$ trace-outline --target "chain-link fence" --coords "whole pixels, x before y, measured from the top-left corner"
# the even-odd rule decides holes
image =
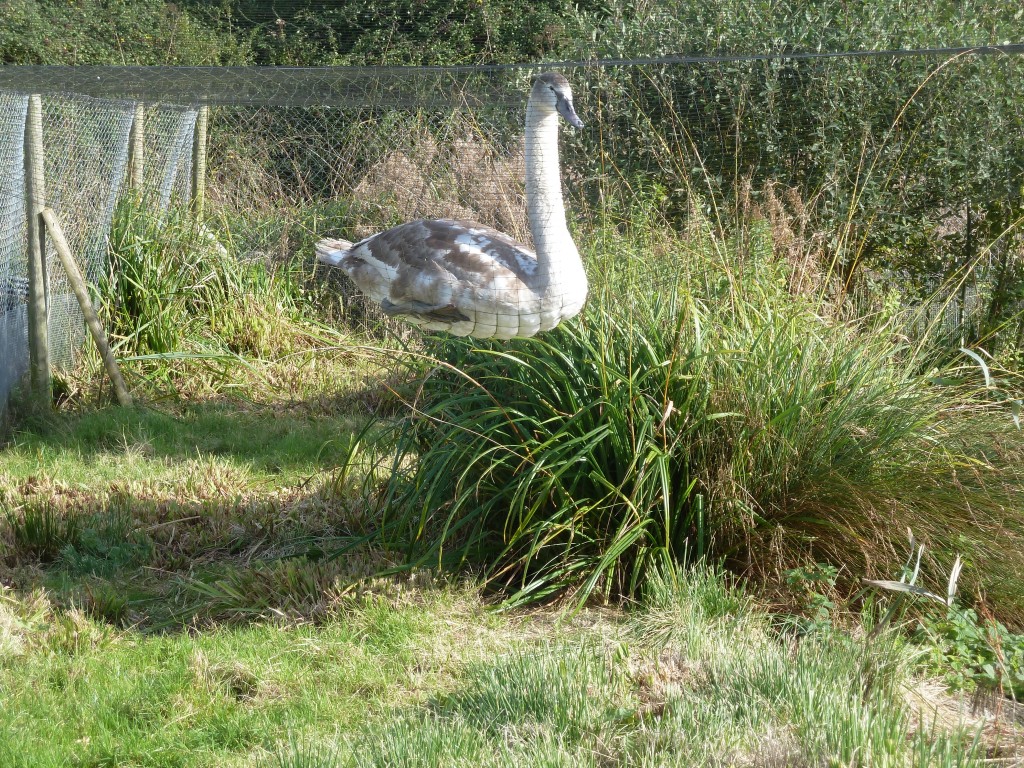
[[[78,94],[52,93],[41,98],[43,162],[46,205],[54,210],[87,281],[96,286],[105,268],[108,236],[115,206],[125,186],[131,132],[136,105],[129,101],[95,98]],[[26,118],[30,95],[0,91],[0,343],[0,407],[24,376],[29,366],[27,246],[25,167]],[[174,193],[183,194],[188,190],[196,109],[171,105],[151,105],[143,112],[150,129],[144,133],[143,152],[146,159],[137,184],[141,195],[165,209]],[[50,364],[63,369],[73,366],[86,334],[81,310],[51,245],[44,256],[47,287],[47,332]]]
[[[0,409],[6,402],[7,395],[26,373],[28,363],[27,307],[26,303],[28,289],[25,271],[25,195],[23,147],[28,96],[0,92]]]
[[[924,296],[950,277],[957,289],[941,299],[950,323],[965,335],[996,325],[1020,337],[1019,310],[1024,302],[1019,225],[1024,207],[1024,70],[1018,46],[967,51],[891,52],[840,56],[676,57],[642,62],[568,63],[557,67],[571,82],[584,129],[561,132],[561,169],[569,221],[583,252],[599,232],[626,232],[642,224],[685,230],[694,215],[704,217],[726,237],[740,237],[754,225],[769,229],[773,247],[799,270],[830,271],[845,290],[866,283],[897,283]],[[44,94],[47,193],[92,281],[103,267],[104,241],[118,194],[125,188],[134,102],[145,101],[145,184],[155,205],[165,207],[187,191],[197,106],[210,106],[207,211],[227,223],[237,255],[270,261],[312,257],[310,242],[321,235],[355,239],[417,217],[471,218],[527,243],[524,130],[527,92],[540,67],[509,67],[396,69],[94,68],[0,68],[0,90]],[[16,296],[24,272],[23,133],[25,96],[0,92],[0,286],[8,286],[0,307],[1,397],[25,370],[24,305]],[[55,271],[50,269],[51,327],[59,341],[54,363],[69,365],[81,321]],[[652,265],[648,291],[667,279]]]

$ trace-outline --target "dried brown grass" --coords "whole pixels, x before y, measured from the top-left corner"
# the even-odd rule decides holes
[[[483,136],[471,133],[468,137],[457,139],[441,148],[430,132],[424,131],[414,142],[415,150],[393,150],[371,167],[355,186],[353,196],[359,203],[359,210],[369,217],[382,219],[384,210],[394,223],[422,218],[451,218],[475,221],[505,232],[521,242],[528,243],[530,235],[525,212],[525,159],[523,142],[519,141],[510,151],[504,152]],[[359,223],[354,230],[357,237],[365,237],[379,230],[379,221]]]
[[[998,760],[998,765],[1015,766],[1024,765],[1024,706],[997,694],[986,695],[982,693],[971,696],[950,691],[942,681],[928,679],[914,679],[903,689],[903,696],[911,715],[909,731],[912,734],[920,731],[953,733],[962,729],[979,734],[990,758]]]
[[[826,282],[829,261],[827,233],[816,225],[813,202],[809,203],[802,198],[798,189],[768,181],[756,196],[750,183],[747,179],[738,186],[741,221],[752,222],[766,221],[770,230],[772,247],[775,257],[789,267],[789,289],[794,295],[819,296]]]

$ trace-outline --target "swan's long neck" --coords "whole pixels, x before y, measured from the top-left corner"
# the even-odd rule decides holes
[[[531,99],[527,109],[525,155],[527,208],[529,224],[537,254],[540,275],[549,277],[541,289],[578,278],[577,273],[582,274],[582,263],[567,227],[560,175],[558,145],[558,112],[540,107]]]

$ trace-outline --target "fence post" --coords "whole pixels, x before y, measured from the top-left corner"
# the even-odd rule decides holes
[[[88,326],[112,383],[118,401],[122,406],[131,407],[132,400],[110,347],[107,337],[91,301],[86,283],[64,235],[61,227],[52,209],[46,207],[41,212],[41,216],[49,233],[58,256],[64,268]]]
[[[192,164],[191,202],[195,216],[201,220],[204,214],[206,169],[207,163],[207,134],[209,106],[201,106],[198,112],[194,130]]]
[[[145,117],[144,103],[140,101],[135,104],[134,117],[129,135],[129,187],[133,190],[138,191],[142,189],[144,178],[145,156],[145,147],[144,143],[145,131],[144,123]]]
[[[51,380],[48,341],[48,291],[45,255],[45,232],[39,215],[46,204],[42,123],[42,107],[40,95],[36,94],[29,97],[25,129],[24,149],[27,227],[28,280],[29,284],[28,307],[28,332],[31,385],[33,393],[40,403],[49,408],[51,397]]]

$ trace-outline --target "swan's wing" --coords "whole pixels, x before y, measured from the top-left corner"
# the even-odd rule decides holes
[[[358,286],[378,301],[387,301],[388,314],[424,315],[431,319],[450,314],[446,308],[454,309],[463,295],[478,295],[482,291],[505,294],[509,302],[514,302],[520,293],[530,291],[537,278],[537,260],[532,251],[503,233],[472,222],[440,219],[414,221],[367,238],[352,247],[343,265]]]
[[[504,233],[473,222],[441,219],[422,222],[431,234],[431,241],[442,248],[446,247],[450,249],[444,263],[459,279],[472,280],[478,277],[498,273],[511,277],[523,285],[530,285],[537,274],[537,257],[533,251]]]
[[[536,272],[537,262],[534,252],[502,232],[473,222],[442,219],[413,221],[367,238],[352,247],[351,252],[359,257],[369,257],[390,271],[406,269],[432,271],[436,266],[450,272],[455,279],[477,282],[496,269],[507,271],[523,282],[528,282]]]

